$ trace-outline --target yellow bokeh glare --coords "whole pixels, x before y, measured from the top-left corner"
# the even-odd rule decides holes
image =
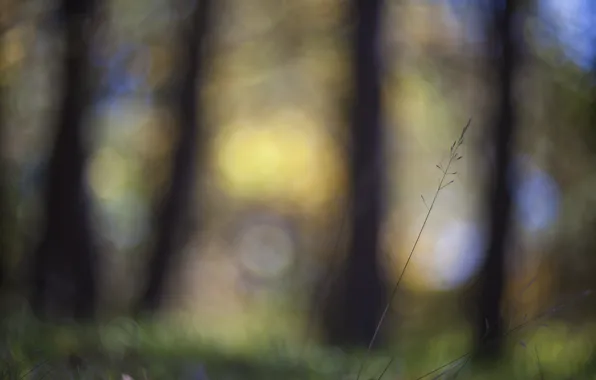
[[[107,147],[102,149],[92,158],[89,169],[89,180],[91,188],[98,197],[103,200],[109,200],[118,198],[121,194],[125,192],[127,184],[127,180],[130,176],[129,161],[112,148]]]
[[[297,112],[281,111],[264,120],[251,123],[247,121],[235,123],[225,127],[215,140],[213,157],[217,177],[223,190],[232,196],[243,198],[269,198],[293,203],[308,211],[313,211],[330,200],[341,186],[343,174],[339,149],[328,134],[306,115]]]

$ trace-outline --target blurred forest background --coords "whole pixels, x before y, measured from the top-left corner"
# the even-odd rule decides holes
[[[0,0],[0,152],[2,308],[11,329],[28,314],[56,323],[90,321],[128,331],[133,320],[157,313],[163,326],[183,328],[187,336],[201,336],[231,350],[279,342],[295,347],[317,345],[396,350],[395,371],[419,376],[475,347],[481,358],[509,358],[520,379],[544,371],[561,380],[583,371],[596,373],[596,304],[590,294],[596,285],[596,6],[593,0],[59,0]],[[508,344],[500,339],[508,329],[524,326]]]

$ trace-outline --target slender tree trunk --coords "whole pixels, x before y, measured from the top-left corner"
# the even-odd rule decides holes
[[[591,32],[592,38],[591,43],[592,49],[591,70],[590,77],[592,86],[591,95],[592,113],[588,116],[590,117],[591,127],[596,131],[596,2],[592,2],[589,9],[591,14],[591,21],[592,19],[591,28],[592,28]]]
[[[367,346],[373,337],[386,301],[386,288],[381,278],[378,260],[379,256],[379,233],[382,216],[383,160],[381,106],[381,90],[380,45],[380,18],[383,1],[379,0],[352,0],[351,4],[352,10],[352,19],[355,23],[352,48],[353,74],[354,83],[351,109],[351,173],[350,194],[352,207],[350,239],[348,256],[344,276],[339,282],[340,289],[338,295],[334,296],[337,307],[332,316],[326,318],[325,327],[330,343],[334,344]]]
[[[7,216],[8,212],[7,197],[7,184],[6,166],[3,151],[0,150],[0,290],[4,287],[7,276],[6,270],[8,253],[9,255],[7,229]],[[0,83],[0,149],[3,149],[5,145],[4,139],[5,139],[7,115],[6,110],[6,89],[4,83]],[[0,52],[7,51],[2,44],[4,35],[7,30],[7,19],[0,17]],[[4,56],[0,56],[0,67],[2,67]]]
[[[199,0],[182,35],[186,52],[185,68],[179,83],[179,97],[176,101],[179,130],[178,140],[172,165],[169,188],[157,217],[157,237],[148,270],[146,288],[137,307],[137,312],[147,312],[156,311],[161,305],[166,281],[175,260],[187,239],[191,223],[195,185],[200,135],[203,128],[203,118],[197,116],[203,113],[199,96],[205,76],[204,59],[201,55],[206,45],[210,32],[211,0]]]
[[[518,63],[514,23],[516,0],[493,0],[491,30],[493,38],[491,58],[495,64],[495,79],[494,84],[496,103],[494,109],[495,113],[491,130],[492,140],[495,150],[492,180],[487,201],[487,209],[489,221],[489,239],[486,259],[481,272],[480,288],[476,326],[476,343],[479,356],[485,358],[497,358],[502,348],[503,324],[501,312],[501,303],[503,298],[507,243],[511,228],[512,196],[511,170],[512,166],[512,154],[516,121],[514,98],[514,76]]]
[[[63,22],[66,42],[63,68],[64,74],[62,96],[58,117],[55,127],[55,139],[47,173],[48,179],[45,191],[46,222],[40,243],[34,255],[32,306],[39,315],[46,315],[51,307],[68,310],[78,318],[90,317],[94,315],[97,296],[96,277],[96,253],[92,238],[89,216],[89,205],[85,179],[86,151],[84,139],[84,127],[85,117],[93,100],[90,89],[89,30],[88,24],[94,13],[94,0],[63,0],[58,10]]]

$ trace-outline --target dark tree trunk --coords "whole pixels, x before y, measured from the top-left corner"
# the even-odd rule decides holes
[[[486,258],[481,272],[476,325],[476,346],[479,357],[494,359],[498,358],[502,348],[503,326],[501,311],[504,287],[507,243],[511,228],[512,198],[512,154],[516,121],[514,101],[514,74],[519,62],[516,44],[520,42],[521,36],[515,36],[516,29],[514,21],[517,0],[493,0],[491,12],[490,32],[492,36],[490,58],[494,64],[494,85],[495,105],[491,131],[491,141],[495,149],[493,169],[487,202],[487,210],[489,221],[489,238]]]
[[[591,24],[592,32],[591,30],[592,38],[591,43],[592,49],[591,70],[590,77],[592,86],[591,89],[591,108],[592,112],[589,116],[592,129],[592,131],[596,131],[596,2],[592,2],[589,9],[591,13],[591,18],[592,22]],[[592,138],[592,144],[596,144],[596,139]]]
[[[8,210],[7,203],[7,184],[6,166],[4,158],[4,152],[0,151],[0,290],[4,287],[7,276],[6,270],[8,253],[9,255],[7,230],[6,226]],[[6,109],[6,100],[5,98],[6,90],[3,83],[0,83],[0,147],[6,146],[4,142],[7,116]],[[2,41],[7,28],[6,19],[0,19],[0,41]],[[0,42],[0,52],[5,52],[4,46]],[[3,62],[4,57],[0,55],[0,67]]]
[[[45,226],[40,243],[34,255],[33,272],[32,307],[38,315],[46,317],[51,308],[60,315],[67,313],[77,318],[86,318],[94,315],[97,296],[96,277],[96,253],[92,238],[89,216],[89,206],[85,176],[86,156],[84,129],[85,118],[91,104],[89,45],[90,30],[88,24],[94,13],[94,0],[62,0],[58,11],[64,28],[66,44],[64,55],[63,91],[55,129],[55,140],[49,161],[45,194]]]
[[[325,329],[329,342],[333,344],[368,346],[374,334],[386,302],[386,288],[381,278],[378,260],[379,256],[379,233],[382,216],[383,160],[381,106],[381,89],[380,44],[380,21],[382,0],[352,0],[351,4],[352,10],[351,16],[354,23],[352,53],[354,86],[350,111],[351,135],[351,195],[351,225],[349,249],[344,276],[340,278],[338,292],[331,301],[335,306],[330,315],[325,317]]]
[[[194,224],[190,222],[193,215],[193,197],[195,186],[200,135],[203,128],[203,119],[196,116],[202,114],[201,104],[199,95],[205,75],[204,57],[202,57],[209,35],[212,0],[198,0],[187,26],[183,29],[182,36],[186,53],[185,69],[180,78],[178,91],[179,97],[176,102],[179,131],[178,140],[172,164],[170,184],[158,214],[156,224],[157,237],[148,270],[146,288],[137,307],[137,312],[152,312],[158,310],[162,302],[166,281],[175,260],[187,239],[189,231]]]

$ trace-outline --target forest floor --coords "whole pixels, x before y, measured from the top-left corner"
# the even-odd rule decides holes
[[[400,348],[384,353],[349,353],[336,349],[285,342],[264,336],[250,336],[240,344],[219,341],[216,336],[177,321],[137,322],[127,318],[119,318],[101,325],[85,326],[69,324],[57,325],[44,324],[21,312],[2,319],[0,379],[55,379],[192,380],[259,380],[356,379],[361,365],[365,363],[360,379],[412,380],[425,379],[515,379],[596,380],[596,353],[593,346],[596,341],[596,325],[586,324],[574,327],[559,321],[551,321],[507,339],[507,351],[500,364],[491,369],[481,369],[468,362],[465,350],[469,336],[456,329],[447,329],[441,333],[431,332],[401,337]],[[458,358],[452,365],[430,372]]]

